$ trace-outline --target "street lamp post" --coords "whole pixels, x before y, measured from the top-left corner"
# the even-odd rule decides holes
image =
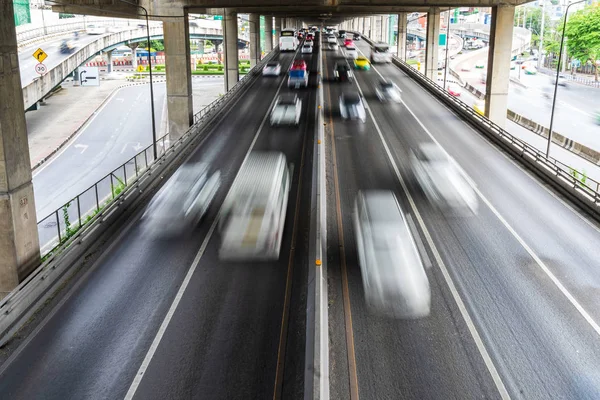
[[[149,84],[150,88],[151,120],[152,124],[152,135],[153,151],[154,159],[157,160],[158,158],[157,150],[156,131],[155,113],[154,106],[154,97],[153,84],[152,67],[151,46],[149,24],[148,11],[143,7],[134,3],[130,2],[126,0],[120,0],[121,2],[133,5],[143,10],[145,14],[146,24],[146,31],[148,48],[147,53],[149,72],[149,76],[150,80]],[[133,57],[136,57],[135,50],[133,50]]]
[[[450,30],[450,7],[448,10],[448,14],[446,24],[447,24],[446,43],[445,59],[444,76],[444,90],[447,90],[446,85],[447,74],[448,68],[449,50]]]
[[[551,114],[547,146],[546,157],[547,159],[549,156],[553,133],[552,134],[553,127],[553,123],[555,108],[557,94],[558,82],[562,57],[567,19],[569,8],[573,5],[581,3],[587,0],[579,0],[569,4],[566,8],[565,15],[565,20],[563,26],[560,49],[559,53],[558,62],[555,79],[554,86],[553,100],[552,103]]]

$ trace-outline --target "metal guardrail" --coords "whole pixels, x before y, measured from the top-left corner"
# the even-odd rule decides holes
[[[127,187],[136,182],[139,177],[155,162],[161,159],[172,146],[167,135],[157,139],[157,159],[153,159],[153,145],[148,146],[98,181],[37,223],[40,246],[40,252],[43,258],[48,255],[74,235],[85,225],[93,220],[96,215],[113,202]],[[274,50],[258,64],[254,67],[229,91],[218,99],[212,102],[194,115],[194,124],[173,146],[186,139],[189,135],[199,131],[200,126],[204,120],[222,107],[231,98],[244,89],[254,76],[260,72],[265,63],[275,56],[277,50]]]

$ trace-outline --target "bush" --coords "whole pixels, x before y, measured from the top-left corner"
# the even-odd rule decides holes
[[[216,70],[220,71],[223,71],[223,65],[218,65],[218,69]]]
[[[203,70],[204,71],[208,71],[209,68],[208,65],[204,65]]]

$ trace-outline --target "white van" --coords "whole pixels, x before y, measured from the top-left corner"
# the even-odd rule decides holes
[[[287,207],[290,184],[290,178],[285,155],[277,152],[253,152],[248,158],[239,172],[224,202],[221,217],[219,221],[219,230],[221,234],[221,244],[218,257],[222,260],[246,260],[250,259],[269,260],[278,260],[280,251]]]

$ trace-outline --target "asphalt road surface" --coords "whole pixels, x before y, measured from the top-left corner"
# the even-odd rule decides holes
[[[308,222],[310,218],[310,187],[316,92],[315,88],[299,91],[304,103],[301,125],[294,128],[271,128],[266,122],[275,94],[287,91],[282,78],[259,78],[193,154],[188,162],[202,161],[221,171],[222,183],[216,198],[200,226],[174,240],[158,240],[144,235],[137,214],[105,255],[71,290],[63,305],[56,309],[36,334],[0,370],[0,393],[11,399],[89,399],[122,398],[126,395],[187,273],[193,269],[176,310],[135,391],[135,399],[185,398],[234,399],[291,398],[302,398],[304,371],[306,264]],[[215,224],[219,208],[250,146],[255,150],[283,151],[294,168],[280,259],[276,262],[248,263],[223,263],[217,259],[218,237],[210,227]],[[283,70],[288,70],[293,54],[280,55]],[[305,56],[310,62],[310,69],[316,68],[311,56]],[[205,250],[193,261],[201,248]]]
[[[339,250],[341,283],[330,284],[332,308],[330,312],[332,393],[338,398],[351,398],[354,389],[362,398],[498,398],[503,394],[515,398],[598,398],[600,355],[598,297],[596,288],[600,285],[596,272],[600,263],[595,254],[600,243],[600,231],[501,153],[393,65],[381,65],[369,71],[356,71],[357,81],[369,107],[367,123],[353,124],[336,121],[336,99],[340,90],[358,90],[354,83],[345,88],[332,84],[325,90],[330,92],[338,188],[330,188],[338,197],[340,222],[330,207],[328,227],[330,258]],[[403,208],[415,222],[418,236],[424,244],[433,267],[427,271],[432,291],[432,314],[425,319],[414,321],[379,320],[366,312],[351,226],[351,202],[357,189],[394,189]],[[435,140],[456,160],[476,185],[480,205],[478,215],[461,217],[443,212],[428,203],[414,181],[408,161],[408,149]],[[379,104],[373,89],[382,76],[394,80],[403,91],[403,104]],[[367,46],[360,43],[359,48],[368,54]],[[456,311],[461,300],[465,307]],[[344,269],[348,279],[345,288]]]
[[[595,114],[599,111],[600,89],[569,82],[565,86],[558,87],[553,130],[576,141],[595,149],[600,149],[600,127],[595,121]],[[513,70],[510,75],[516,79],[520,79],[526,88],[521,87],[513,83],[509,84],[508,108],[544,126],[549,127],[554,86],[551,77],[539,72],[535,75],[526,75],[523,71]],[[482,75],[486,69],[475,69],[475,63],[484,61],[487,66],[487,52],[482,52],[481,57],[477,57],[467,62],[460,62],[460,57],[452,63],[453,67],[467,82],[481,91],[485,93],[485,84],[482,80]],[[471,65],[471,71],[461,71],[462,64],[467,64]]]

